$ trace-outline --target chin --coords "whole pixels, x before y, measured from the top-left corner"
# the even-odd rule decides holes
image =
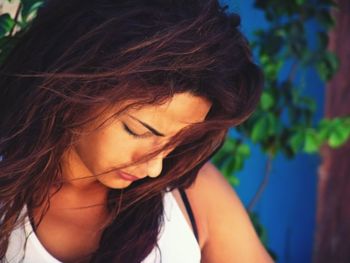
[[[131,182],[133,181],[128,181],[117,178],[99,178],[98,181],[103,185],[108,188],[113,189],[121,189],[126,188],[133,183]]]

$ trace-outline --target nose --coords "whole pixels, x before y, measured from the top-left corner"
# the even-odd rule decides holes
[[[163,162],[163,157],[164,156],[160,155],[156,157],[149,161],[148,160],[147,166],[148,176],[154,178],[158,177],[160,174],[162,170]]]

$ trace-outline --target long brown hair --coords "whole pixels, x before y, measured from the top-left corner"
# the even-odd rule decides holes
[[[173,149],[164,160],[162,174],[156,179],[143,179],[122,190],[109,190],[108,199],[109,218],[96,251],[91,255],[90,262],[141,262],[156,245],[163,214],[162,198],[165,191],[190,186],[194,181],[199,170],[221,146],[229,128],[242,122],[252,113],[258,101],[262,86],[262,75],[260,69],[253,63],[249,46],[239,29],[240,19],[237,14],[230,14],[214,0],[96,0],[92,1],[76,0],[49,0],[41,8],[33,23],[1,67],[0,84],[0,194],[0,258],[4,258],[11,232],[29,213],[19,216],[25,205],[32,209],[49,201],[51,188],[64,183],[61,173],[61,160],[63,153],[73,145],[79,128],[98,117],[99,109],[105,109],[129,100],[134,101],[115,114],[120,114],[132,107],[163,103],[175,94],[185,92],[208,99],[213,103],[205,121],[182,131],[164,147]],[[143,163],[156,155],[165,148],[156,150],[139,161]]]

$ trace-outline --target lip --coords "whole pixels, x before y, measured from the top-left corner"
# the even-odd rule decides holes
[[[130,174],[124,172],[118,171],[117,170],[117,174],[122,178],[125,180],[132,181],[138,180],[139,178]]]

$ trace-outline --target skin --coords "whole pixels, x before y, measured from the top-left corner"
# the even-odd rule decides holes
[[[89,189],[98,188],[102,185],[105,189],[110,188],[119,189],[127,187],[133,182],[124,179],[117,175],[114,171],[108,172],[109,170],[127,163],[133,162],[151,152],[156,148],[163,145],[174,135],[183,128],[193,123],[202,122],[210,109],[211,103],[203,98],[196,97],[188,93],[177,94],[169,101],[165,104],[157,106],[152,105],[128,111],[117,118],[110,118],[115,111],[111,111],[106,113],[89,127],[85,128],[90,132],[84,132],[75,145],[70,151],[65,154],[64,175],[69,185],[78,189]],[[162,168],[162,162],[165,157],[170,151],[163,152],[150,161],[120,170],[140,178],[148,177],[155,178],[160,175]],[[138,121],[145,123],[154,128],[163,135],[155,135]],[[132,136],[127,130],[128,130],[140,137]],[[96,128],[98,126],[104,122],[102,127]]]
[[[201,249],[201,263],[218,263],[222,262],[235,263],[249,263],[253,262],[262,263],[270,263],[274,262],[261,243],[257,235],[246,211],[243,205],[234,190],[217,168],[209,162],[202,167],[194,184],[186,191],[197,222],[199,235],[199,242]]]
[[[65,153],[63,160],[63,176],[67,181],[59,192],[50,199],[50,208],[36,231],[37,236],[46,249],[55,257],[64,262],[74,262],[77,257],[87,254],[97,248],[99,239],[102,232],[104,220],[107,216],[105,208],[99,204],[103,203],[109,188],[121,189],[129,186],[132,182],[121,178],[114,172],[108,172],[102,175],[98,176],[114,167],[133,161],[146,154],[156,147],[161,147],[173,135],[189,124],[203,121],[211,107],[211,103],[204,98],[196,97],[188,93],[176,94],[167,104],[158,106],[152,105],[128,112],[116,118],[111,118],[100,127],[95,129],[102,121],[111,116],[112,112],[106,113],[81,135],[74,147]],[[239,199],[231,187],[217,169],[208,162],[199,172],[196,182],[186,191],[194,213],[198,227],[199,235],[199,243],[202,253],[202,262],[273,262],[261,244]],[[141,178],[148,176],[155,179],[161,172],[163,159],[168,153],[163,152],[150,161],[123,169],[123,171]],[[179,205],[189,225],[191,224],[184,205],[178,191],[174,189],[173,194]],[[156,136],[140,123],[136,119],[146,123],[165,136]],[[142,138],[133,136],[124,129],[123,124],[136,134],[142,135]],[[33,211],[36,221],[41,210]],[[84,209],[74,209],[83,205],[92,207]]]

